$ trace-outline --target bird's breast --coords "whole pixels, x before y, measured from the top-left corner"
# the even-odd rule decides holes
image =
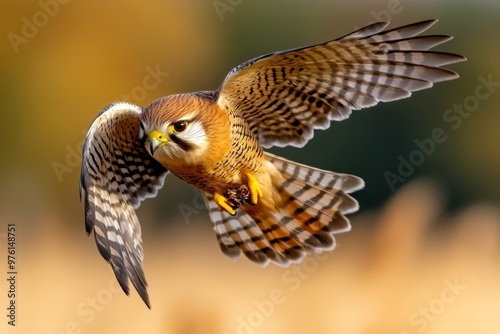
[[[196,166],[187,166],[181,167],[177,166],[169,168],[170,172],[180,178],[180,179],[193,186],[208,193],[223,192],[229,189],[238,187],[241,183],[241,173],[231,170],[233,169],[215,168],[206,168],[206,166],[200,165]]]
[[[200,120],[204,125],[208,145],[204,153],[189,162],[187,160],[175,162],[171,161],[173,165],[165,165],[174,175],[197,188],[212,194],[216,192],[222,193],[229,189],[240,187],[247,173],[258,174],[263,171],[263,151],[256,137],[241,114],[229,109],[223,109],[216,105],[211,105],[206,107],[210,112],[203,113]]]

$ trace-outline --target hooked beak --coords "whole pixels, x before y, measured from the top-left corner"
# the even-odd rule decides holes
[[[162,133],[156,130],[154,130],[150,132],[148,136],[150,152],[151,155],[154,155],[154,152],[159,148],[163,146],[168,143],[168,138]]]

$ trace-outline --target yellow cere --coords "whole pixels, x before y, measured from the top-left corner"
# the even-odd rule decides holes
[[[162,133],[156,130],[154,130],[149,133],[148,138],[151,142],[151,140],[156,140],[160,142],[165,143],[168,141],[168,138]]]

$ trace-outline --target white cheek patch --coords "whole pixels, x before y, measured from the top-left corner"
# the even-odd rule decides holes
[[[170,159],[181,159],[188,163],[195,163],[205,153],[208,148],[208,143],[205,131],[202,125],[199,121],[193,121],[188,123],[186,130],[180,133],[176,134],[178,138],[189,145],[192,149],[186,150],[178,146],[175,142],[171,141],[166,145],[164,146],[165,152]]]
[[[208,144],[205,131],[201,123],[197,121],[192,121],[188,126],[186,130],[178,135],[178,137],[186,141],[195,146],[195,151],[200,150],[204,152],[208,146]]]

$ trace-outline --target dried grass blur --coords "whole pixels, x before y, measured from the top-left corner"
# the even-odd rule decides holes
[[[243,259],[233,263],[219,252],[213,235],[175,230],[174,242],[165,243],[163,235],[147,236],[145,241],[146,267],[153,307],[151,311],[144,306],[135,291],[128,298],[119,290],[110,269],[99,256],[91,238],[43,228],[23,232],[20,236],[19,317],[17,330],[23,333],[150,333],[194,334],[227,333],[385,333],[495,333],[500,331],[498,316],[500,309],[500,217],[498,208],[485,205],[472,206],[452,216],[441,217],[442,197],[433,184],[421,181],[406,186],[379,212],[359,214],[353,218],[353,232],[338,237],[339,244],[335,252],[307,258],[303,264],[288,268],[270,267],[260,268]],[[38,226],[58,226],[57,222],[46,216]]]

